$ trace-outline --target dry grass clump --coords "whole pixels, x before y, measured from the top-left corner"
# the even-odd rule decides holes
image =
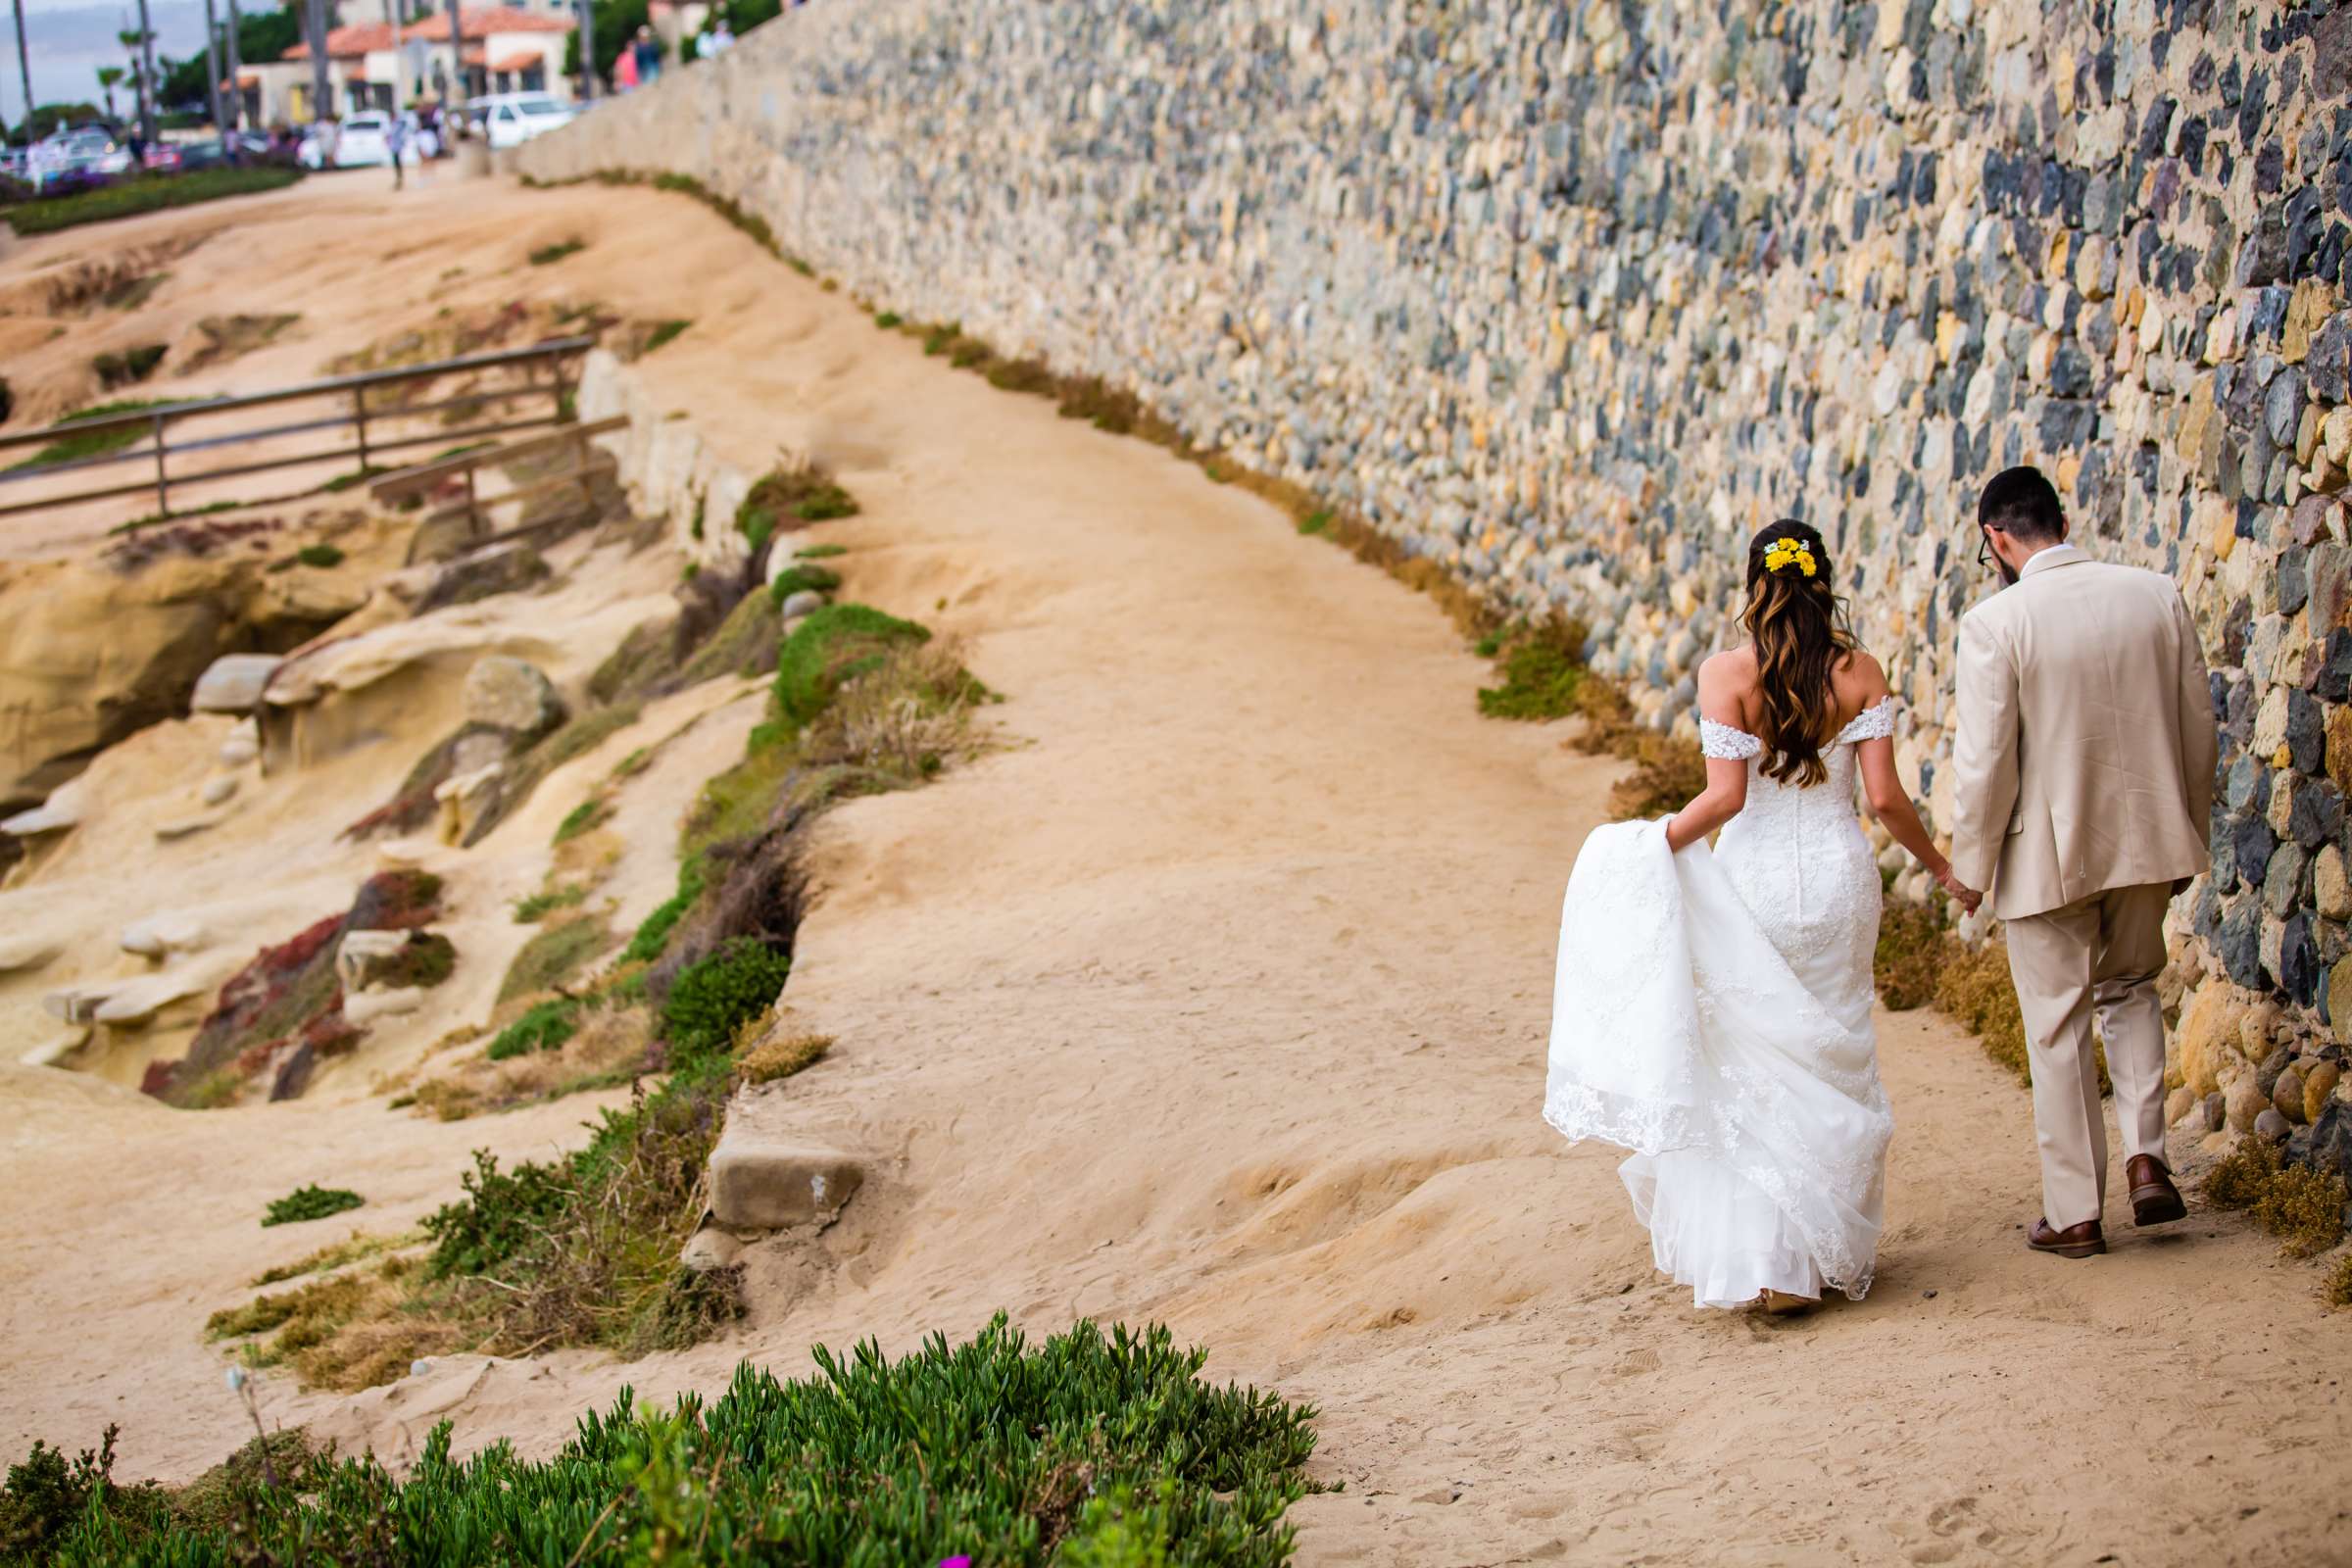
[[[1874,981],[1881,1003],[1890,1010],[1911,1011],[1936,1000],[1939,979],[1957,943],[1945,929],[1940,914],[1931,906],[1906,904],[1890,904],[1882,914],[1874,956]]]
[[[408,1097],[416,1109],[445,1122],[500,1112],[587,1091],[625,1086],[647,1069],[653,1031],[651,1015],[644,1006],[611,1007],[582,1007],[573,1016],[575,1027],[553,1049],[528,1051],[495,1060],[481,1054],[453,1065],[449,1070],[416,1086]]]
[[[737,1058],[737,1072],[742,1081],[749,1084],[761,1084],[778,1080],[801,1072],[824,1057],[834,1043],[831,1036],[802,1033],[768,1039],[740,1052]],[[746,1031],[756,1037],[766,1020],[755,1020],[755,1027]]]
[[[383,1237],[361,1234],[321,1248],[294,1262],[270,1269],[252,1281],[255,1287],[260,1288],[316,1273],[326,1273],[414,1242],[416,1237]]]
[[[1587,719],[1583,730],[1563,744],[1587,755],[1607,755],[1635,763],[1634,771],[1613,786],[1608,807],[1615,820],[1648,819],[1681,808],[1706,788],[1705,760],[1695,742],[1663,734],[1640,722],[1629,699],[1618,685],[1588,669],[1574,685],[1573,710]]]
[[[972,750],[972,715],[975,705],[986,698],[985,689],[965,671],[957,639],[945,637],[921,643],[899,642],[889,645],[872,666],[846,682],[803,733],[799,747],[804,761],[817,765],[850,767],[876,783],[899,784],[926,778],[951,760]]]
[[[45,296],[46,314],[59,317],[85,315],[99,308],[132,310],[141,306],[170,275],[164,269],[194,245],[193,241],[131,248],[60,270],[47,282]]]
[[[1935,1004],[1980,1037],[1985,1053],[2025,1083],[2031,1082],[2025,1031],[2009,970],[2005,941],[1994,940],[1974,948],[1955,939],[1942,948],[1934,995]]]
[[[2333,1264],[2323,1282],[2323,1298],[2328,1306],[2338,1308],[2352,1306],[2352,1253],[2348,1253]]]
[[[1694,742],[1644,730],[1636,733],[1617,754],[1635,762],[1634,772],[1613,785],[1608,806],[1617,820],[1648,819],[1680,809],[1705,789],[1706,782],[1704,757]]]
[[[181,366],[181,374],[231,361],[269,344],[302,318],[296,314],[232,315],[202,318],[195,326],[204,340]]]
[[[2344,1238],[2343,1213],[2349,1196],[2343,1176],[2287,1161],[2281,1149],[2265,1138],[2246,1136],[2209,1173],[2202,1189],[2204,1198],[2217,1208],[2245,1209],[2260,1228],[2282,1239],[2282,1253],[2294,1257],[2308,1257],[2330,1249]]]
[[[591,912],[545,924],[517,953],[503,980],[497,1001],[500,1005],[556,990],[618,942],[601,914]]]
[[[241,1356],[248,1365],[264,1367],[290,1363],[307,1386],[351,1392],[388,1382],[406,1373],[415,1358],[455,1349],[463,1341],[456,1324],[405,1307],[402,1282],[415,1266],[412,1260],[395,1255],[372,1269],[344,1272],[286,1293],[262,1295],[244,1306],[215,1312],[207,1324],[207,1338],[242,1340]]]
[[[2032,1084],[2027,1038],[2011,975],[2005,941],[1997,938],[1974,946],[1948,934],[1926,961],[1936,966],[1934,1004],[1977,1035],[1988,1056],[2011,1071],[2021,1084]],[[2092,1050],[2101,1095],[2112,1093],[2102,1045],[2094,1038]]]

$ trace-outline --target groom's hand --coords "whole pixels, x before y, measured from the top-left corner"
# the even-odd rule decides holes
[[[1977,912],[1983,899],[1983,894],[1961,882],[1947,861],[1944,867],[1936,873],[1936,879],[1950,898],[1972,915]]]

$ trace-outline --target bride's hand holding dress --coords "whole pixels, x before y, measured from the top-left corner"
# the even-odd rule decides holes
[[[1892,759],[1893,702],[1876,662],[1856,653],[1839,674],[1840,697],[1859,709],[1819,752],[1824,777],[1810,785],[1767,773],[1765,743],[1745,725],[1756,676],[1754,659],[1729,654],[1701,666],[1701,734],[1708,788],[1672,819],[1596,829],[1579,858],[1564,906],[1545,1117],[1568,1138],[1599,1137],[1634,1151],[1620,1168],[1638,1216],[1651,1231],[1656,1265],[1692,1289],[1698,1305],[1744,1306],[1769,1295],[1815,1298],[1832,1287],[1857,1299],[1869,1290],[1882,1221],[1885,1158],[1893,1120],[1876,1071],[1871,963],[1882,902],[1878,866],[1855,814],[1856,782],[1892,834],[1940,876],[1949,872],[1899,785]]]

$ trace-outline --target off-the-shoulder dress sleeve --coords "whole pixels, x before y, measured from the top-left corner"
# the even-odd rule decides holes
[[[1738,760],[1759,756],[1763,749],[1760,739],[1736,727],[1703,717],[1699,719],[1701,753],[1707,758]]]
[[[1858,713],[1838,737],[1839,743],[1857,743],[1868,740],[1889,738],[1893,735],[1896,700],[1891,694]]]

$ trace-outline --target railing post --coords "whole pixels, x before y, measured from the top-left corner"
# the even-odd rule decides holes
[[[159,518],[168,518],[170,514],[167,467],[166,425],[163,414],[159,411],[152,417],[152,431],[155,450],[156,481]]]
[[[589,441],[585,434],[575,432],[572,442],[582,500],[584,516],[592,516],[595,512],[594,488],[589,466],[591,449]]]
[[[476,465],[469,463],[466,469],[466,503],[470,536],[478,539],[484,530],[484,521],[479,508],[476,491]]]
[[[360,466],[363,471],[369,466],[366,403],[366,387],[354,387],[355,417]]]

